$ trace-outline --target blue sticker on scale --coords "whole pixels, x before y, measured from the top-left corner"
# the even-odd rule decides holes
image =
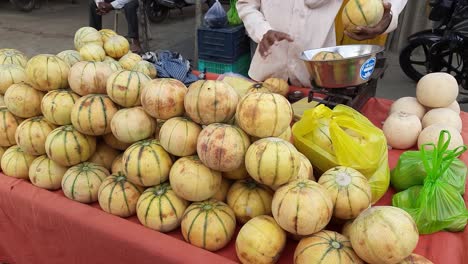
[[[360,73],[360,77],[364,80],[368,80],[371,76],[374,71],[375,66],[376,62],[376,58],[374,57],[373,57],[369,59],[361,66]]]

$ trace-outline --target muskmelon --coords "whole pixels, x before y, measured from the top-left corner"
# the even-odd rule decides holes
[[[15,145],[7,149],[2,156],[0,166],[4,175],[20,179],[29,179],[29,169],[32,163],[36,157],[32,155],[25,153],[19,146]]]
[[[197,152],[200,159],[206,166],[214,170],[221,171],[232,171],[240,167],[244,162],[245,155],[250,144],[250,140],[247,134],[238,127],[226,124],[215,123],[209,125],[203,129],[198,137]]]
[[[118,63],[119,62],[113,59],[111,60],[106,60],[102,61],[105,63],[111,68],[112,72],[114,72],[118,71],[123,70],[122,66]]]
[[[89,61],[102,62],[104,59],[106,55],[104,48],[100,45],[92,43],[83,46],[80,50],[80,57],[81,57],[83,61]]]
[[[90,94],[106,94],[106,86],[107,80],[112,73],[110,66],[105,63],[101,62],[86,61],[82,61],[77,63],[70,69],[70,73],[68,77],[68,81],[72,90],[76,93],[82,96]]]
[[[165,121],[160,130],[159,137],[160,142],[162,147],[168,152],[173,155],[178,156],[188,156],[196,154],[197,150],[197,140],[202,129],[199,125],[185,118],[179,117],[175,117]]]
[[[122,161],[124,166],[124,171],[129,181],[141,186],[152,186],[163,183],[168,179],[172,164],[173,164],[170,156],[159,143],[156,139],[149,139],[134,143],[124,152]]]
[[[23,68],[26,67],[26,66],[28,59],[25,55],[25,54],[15,49],[10,49],[6,48],[8,49],[0,49],[0,65],[4,65],[11,64],[17,65]]]
[[[35,56],[29,60],[26,66],[26,73],[28,78],[28,82],[36,89],[42,91],[48,91],[63,88],[68,88],[68,76],[70,68],[67,63],[58,57],[54,55],[46,54],[41,54]]]
[[[204,125],[215,123],[224,123],[230,121],[233,116],[234,116],[239,97],[234,89],[230,86],[222,81],[204,80],[200,80],[193,83],[189,86],[187,94],[186,93],[184,104],[187,115],[195,122]]]
[[[143,191],[143,188],[128,181],[126,177],[123,173],[119,172],[109,176],[104,180],[99,189],[98,194],[98,199],[100,207],[106,212],[115,215],[122,217],[128,217],[134,215],[136,212],[136,208],[138,200],[140,196]]]
[[[433,262],[424,257],[420,255],[416,254],[413,253],[402,261],[397,264],[433,264]]]
[[[384,14],[384,8],[382,0],[354,0],[348,2],[345,6],[342,12],[342,19],[345,30],[351,31],[358,27],[373,27],[377,25],[382,19]]]
[[[53,130],[47,137],[45,144],[46,152],[49,158],[64,166],[72,166],[89,159],[94,154],[96,147],[96,141],[95,137],[82,134],[71,125],[66,125]]]
[[[80,97],[79,95],[68,89],[59,89],[48,92],[43,98],[41,104],[41,110],[43,114],[45,119],[49,122],[56,125],[66,125],[71,124],[71,114],[72,108],[76,102]]]
[[[124,172],[124,167],[122,157],[123,159],[123,152],[116,157],[115,158],[112,163],[111,168],[111,173],[114,174],[118,172]]]
[[[247,91],[247,93],[256,92],[260,92],[269,93],[272,88],[268,86],[270,85],[269,84],[263,83],[254,83]]]
[[[82,27],[76,31],[74,38],[74,42],[75,48],[77,51],[81,51],[80,50],[84,45],[92,43],[96,44],[100,46],[103,46],[103,42],[101,34],[95,29],[91,27]]]
[[[343,59],[343,57],[340,53],[336,52],[322,51],[314,55],[312,59],[314,61],[325,61],[334,60]]]
[[[117,112],[112,119],[111,124],[111,128],[112,132],[117,139],[125,143],[132,143],[148,138],[152,136],[156,128],[156,121],[144,111],[142,107],[134,107],[132,108],[128,108],[122,109]]]
[[[271,206],[273,195],[273,191],[266,186],[258,183],[251,179],[249,179],[236,181],[231,187],[227,195],[227,203],[233,210],[236,216],[236,218],[242,225],[258,215],[271,215]]]
[[[43,155],[36,158],[31,164],[29,168],[29,178],[32,184],[38,187],[50,190],[57,190],[61,188],[62,179],[66,172],[68,168],[57,163],[50,159],[45,155]]]
[[[4,94],[11,85],[27,81],[27,75],[25,69],[20,66],[13,64],[9,64],[1,65],[0,63],[0,94]]]
[[[232,181],[223,177],[221,183],[221,185],[217,192],[211,198],[219,201],[226,202],[227,195],[232,183]]]
[[[117,35],[109,37],[106,41],[105,40],[104,47],[105,53],[109,56],[115,59],[119,59],[120,58],[129,52],[130,46],[128,40],[124,37]]]
[[[102,137],[105,143],[111,147],[117,150],[121,150],[123,151],[127,149],[131,144],[132,143],[125,143],[120,141],[111,133],[107,134],[102,136]]]
[[[16,142],[21,149],[25,152],[31,155],[42,155],[46,153],[45,148],[45,142],[47,137],[56,127],[55,125],[51,124],[44,119],[43,116],[38,116],[26,120],[19,125],[17,129],[15,134],[15,138]]]
[[[312,165],[308,158],[301,153],[299,152],[296,153],[298,154],[300,161],[300,165],[299,170],[297,174],[297,176],[293,176],[290,181],[298,179],[307,179],[315,181],[313,166]]]
[[[65,173],[62,179],[61,185],[64,195],[69,199],[83,203],[92,203],[97,201],[98,195],[98,191],[100,186],[103,182],[105,178],[109,175],[109,171],[103,167],[94,163],[84,162],[69,168]]]
[[[146,83],[141,96],[141,102],[143,107],[147,113],[156,118],[166,120],[174,117],[181,116],[185,113],[184,104],[184,99],[187,93],[187,87],[181,82],[175,79],[165,78],[160,79],[156,79]]]
[[[118,62],[122,67],[123,69],[128,70],[132,70],[135,65],[140,61],[142,60],[141,56],[135,53],[129,52],[120,58]]]
[[[231,171],[226,172],[222,172],[223,177],[233,180],[239,180],[246,179],[250,177],[245,166],[245,163],[244,163],[236,169]]]
[[[271,77],[267,79],[263,82],[269,85],[268,89],[272,92],[275,93],[285,96],[289,93],[289,86],[288,82],[284,80],[285,79]]]
[[[120,152],[117,150],[112,148],[103,142],[97,144],[96,150],[94,154],[90,157],[88,161],[102,166],[106,168],[106,169],[110,171],[112,167],[112,165],[116,157],[120,155]]]
[[[79,52],[75,50],[66,50],[57,54],[57,57],[61,58],[61,59],[69,65],[69,67],[71,67],[78,62],[82,60],[82,59]]]
[[[113,30],[109,29],[102,29],[98,31],[100,33],[102,41],[105,44],[109,38],[119,35]]]
[[[189,156],[187,157],[182,157],[175,162],[170,172],[170,182],[173,189],[177,195],[189,201],[202,201],[211,198],[217,191],[220,187],[222,178],[221,173],[210,169],[203,164],[197,156]]]
[[[113,103],[107,95],[95,94],[90,94],[79,98],[71,110],[71,121],[74,127],[83,134],[94,136],[104,135],[110,133],[111,133],[111,120],[118,110],[117,106]]]
[[[177,196],[168,182],[166,182],[159,185],[146,189],[140,197],[137,203],[137,215],[140,223],[149,228],[162,232],[169,232],[179,227],[183,215],[188,205],[188,202]]]
[[[23,119],[16,116],[11,113],[7,108],[8,107],[0,107],[0,146],[4,147],[8,147],[16,144],[15,137],[15,135],[17,128],[23,120]]]
[[[293,115],[292,107],[286,98],[280,95],[273,93],[265,93],[259,92],[257,93],[250,93],[242,98],[237,106],[236,119],[237,124],[247,133],[252,136],[262,138],[281,135],[290,125]]]
[[[36,116],[41,115],[41,103],[44,93],[35,89],[29,85],[25,83],[19,83],[17,84],[13,84],[6,92],[4,98],[5,104],[9,111],[10,111],[16,116],[24,118],[28,118]]]
[[[115,72],[108,78],[106,86],[106,91],[109,96],[113,101],[121,106],[126,107],[132,107],[141,105],[141,94],[143,87],[146,83],[150,81],[150,78],[146,75],[142,73],[133,71],[123,70],[121,71]]]
[[[216,251],[226,246],[233,237],[236,226],[236,221],[234,213],[229,206],[222,202],[213,199],[205,201],[193,203],[187,208],[183,216],[181,224],[181,231],[184,238],[187,242],[195,246],[211,251]]]
[[[148,61],[142,60],[143,61],[139,61],[132,69],[132,71],[135,71],[140,72],[148,76],[152,79],[156,78],[157,76],[157,71],[155,67],[152,63]]]

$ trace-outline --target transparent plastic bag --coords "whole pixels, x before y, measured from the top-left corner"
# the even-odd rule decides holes
[[[395,194],[391,201],[393,205],[406,211],[412,216],[416,223],[420,234],[429,234],[444,230],[456,232],[464,229],[468,220],[468,212],[463,198],[455,187],[442,179],[442,177],[449,167],[452,161],[466,151],[466,146],[461,146],[453,150],[447,150],[451,137],[449,131],[443,130],[440,134],[437,146],[430,144],[423,145],[420,150],[423,162],[427,175],[424,181],[424,185],[417,191],[418,186],[412,187],[402,192]],[[432,151],[428,151],[426,147],[431,147]]]
[[[221,3],[217,0],[211,7],[207,12],[204,17],[204,19],[205,25],[211,28],[221,28],[227,26],[228,22],[227,17],[227,15]]]
[[[233,26],[242,24],[242,20],[240,18],[238,14],[236,5],[237,1],[238,0],[230,0],[230,8],[227,13],[227,16],[229,24]]]
[[[332,110],[324,105],[320,105],[312,109],[306,110],[300,121],[294,124],[293,129],[294,143],[298,150],[304,154],[312,163],[314,167],[323,172],[329,169],[340,165],[354,168],[362,173],[367,177],[371,186],[372,196],[372,203],[374,203],[382,197],[388,189],[390,177],[390,172],[388,164],[388,152],[386,140],[382,131],[371,123],[367,118],[355,110],[345,105],[338,105]]]

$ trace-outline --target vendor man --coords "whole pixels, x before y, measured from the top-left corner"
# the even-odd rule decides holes
[[[237,5],[238,13],[244,24],[249,36],[259,45],[253,58],[249,72],[249,76],[256,81],[262,81],[270,77],[275,77],[289,80],[291,84],[297,86],[310,87],[310,77],[305,65],[299,57],[302,51],[337,45],[335,30],[335,20],[344,0],[238,0]],[[366,27],[358,28],[358,32],[344,32],[348,37],[360,41],[374,38],[392,31],[397,27],[399,14],[406,5],[407,0],[391,0],[384,3],[385,13],[379,24],[372,28]]]

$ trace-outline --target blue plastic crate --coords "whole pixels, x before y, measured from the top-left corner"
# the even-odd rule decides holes
[[[250,53],[242,56],[234,63],[226,63],[216,62],[199,59],[198,63],[198,67],[199,71],[203,72],[205,70],[210,73],[223,74],[228,72],[232,72],[244,75],[244,76],[248,76],[248,72],[250,65],[251,60]]]
[[[246,34],[244,25],[232,27],[215,29],[202,27],[197,30],[198,37],[198,50],[199,59],[216,62],[229,63],[234,63],[242,56],[250,52],[250,39]]]

